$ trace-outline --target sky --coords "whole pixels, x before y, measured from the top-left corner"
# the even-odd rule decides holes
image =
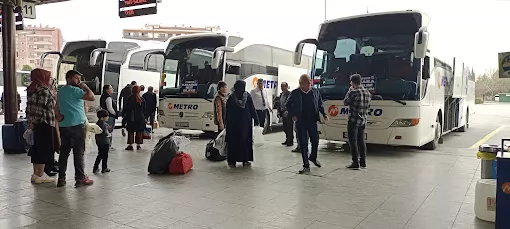
[[[212,25],[219,25],[223,31],[235,32],[245,38],[257,43],[267,44],[287,49],[292,51],[299,40],[316,37],[320,23],[324,22],[326,9],[326,18],[331,19],[360,14],[388,11],[415,9],[426,13],[431,19],[429,26],[430,38],[430,48],[433,54],[444,60],[455,57],[463,60],[480,74],[488,70],[497,68],[497,53],[510,51],[510,28],[507,17],[510,6],[510,0],[360,0],[356,1],[338,0],[270,0],[249,1],[245,0],[188,0],[184,1],[164,0],[158,6],[158,14],[138,17],[120,19],[118,15],[118,0],[70,0],[72,1],[36,6],[37,19],[25,19],[25,24],[49,26],[61,28],[65,41],[88,39],[121,39],[123,28],[142,28],[145,24],[178,25],[182,24],[199,26]]]

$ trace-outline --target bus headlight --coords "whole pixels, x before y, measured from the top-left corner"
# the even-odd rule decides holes
[[[202,118],[213,118],[214,117],[214,113],[212,112],[205,112]]]
[[[164,116],[165,114],[164,115],[164,110],[158,110],[159,114],[159,115]]]
[[[390,127],[409,127],[418,125],[419,121],[419,119],[397,119],[392,123]]]

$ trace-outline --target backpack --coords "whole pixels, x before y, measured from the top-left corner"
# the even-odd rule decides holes
[[[222,156],[217,148],[215,148],[215,140],[217,139],[213,139],[208,143],[207,143],[205,151],[205,157],[207,160],[214,161],[223,161],[227,159],[227,156]]]
[[[190,155],[183,152],[179,152],[172,160],[169,166],[169,173],[172,174],[184,174],[191,170],[193,166],[193,163],[192,158]]]

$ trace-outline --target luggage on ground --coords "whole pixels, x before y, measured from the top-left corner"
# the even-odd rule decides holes
[[[193,163],[192,158],[190,155],[183,152],[179,152],[172,160],[169,167],[169,173],[172,174],[184,174],[191,170],[193,166]]]
[[[151,156],[148,167],[148,172],[151,174],[159,174],[168,173],[168,167],[170,163],[175,156],[178,151],[178,148],[175,142],[172,138],[176,133],[171,133],[165,137],[161,138],[156,145],[152,151]]]
[[[4,124],[2,127],[2,136],[3,148],[5,153],[26,153],[29,151],[30,147],[26,141],[23,136],[28,127],[28,121],[25,119],[19,119],[13,124]]]
[[[205,155],[206,159],[213,161],[223,161],[227,159],[227,152],[226,154],[227,149],[225,140],[226,134],[226,130],[221,131],[216,138],[211,140],[206,146]]]

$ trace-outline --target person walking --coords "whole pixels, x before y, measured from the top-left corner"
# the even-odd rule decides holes
[[[126,150],[133,150],[132,144],[135,143],[137,144],[137,150],[141,150],[141,144],[143,144],[143,133],[145,129],[146,125],[144,112],[145,110],[145,100],[140,97],[140,87],[135,85],[132,89],[132,95],[128,98],[125,106],[123,111],[125,112],[124,116],[126,120],[126,128],[128,132],[128,137]]]
[[[366,152],[367,150],[365,140],[365,132],[366,118],[371,99],[371,93],[361,85],[361,75],[357,74],[350,75],[350,82],[351,86],[344,99],[344,105],[349,106],[348,123],[347,127],[349,144],[352,157],[352,163],[346,167],[349,169],[357,170],[361,168],[366,168]]]
[[[113,87],[110,85],[104,85],[103,88],[102,94],[100,98],[100,108],[108,112],[108,118],[107,123],[110,128],[108,128],[109,133],[112,133],[115,127],[115,122],[118,114],[117,109],[117,105],[113,100],[111,96],[113,93]],[[113,151],[114,150],[112,142],[112,134],[110,134],[109,137],[110,144],[109,145],[109,150]]]
[[[227,85],[225,82],[221,81],[219,82],[218,83],[218,90],[215,96],[213,109],[214,111],[214,122],[218,127],[218,133],[220,133],[225,129],[226,109],[227,92],[228,90]]]
[[[292,91],[290,99],[287,104],[287,107],[289,114],[296,123],[296,127],[303,161],[303,169],[298,172],[301,174],[309,173],[310,169],[309,160],[318,167],[321,167],[321,163],[317,159],[319,139],[317,122],[320,121],[320,115],[322,115],[326,121],[328,117],[324,110],[322,99],[318,89],[312,87],[312,79],[306,74],[302,74],[299,80],[300,88],[296,89]],[[309,139],[312,146],[310,155],[308,155],[308,145]]]
[[[98,121],[95,123],[102,129],[102,133],[95,135],[96,144],[98,148],[98,155],[96,158],[93,169],[93,173],[99,173],[99,164],[102,163],[102,168],[101,173],[107,173],[111,171],[107,166],[108,160],[108,155],[110,147],[111,141],[111,133],[107,130],[111,128],[108,123],[109,117],[109,112],[106,110],[101,110],[97,112]]]
[[[263,79],[258,79],[257,82],[257,86],[256,88],[251,90],[250,94],[253,100],[259,122],[260,127],[264,128],[266,117],[267,110],[272,111],[272,108],[270,107],[267,95],[267,91],[263,88],[264,83]]]
[[[121,90],[119,100],[119,109],[117,110],[121,111],[122,115],[122,126],[121,133],[122,131],[122,136],[126,136],[125,129],[126,125],[126,121],[125,121],[123,109],[125,106],[128,98],[131,96],[132,92],[132,87],[135,85],[137,85],[136,81],[133,81],[129,84],[128,84]]]
[[[36,184],[53,182],[56,180],[48,176],[45,172],[45,164],[53,164],[54,160],[54,154],[59,148],[58,132],[55,111],[55,92],[51,88],[51,72],[41,69],[33,69],[30,74],[32,82],[27,89],[27,108],[28,128],[24,135],[33,136],[33,145],[30,151],[31,161],[33,165],[33,173],[31,177],[31,181]]]
[[[155,128],[154,124],[155,120],[155,114],[157,110],[157,97],[155,93],[152,91],[154,90],[152,86],[148,86],[148,92],[147,92],[141,96],[145,101],[145,117],[149,122],[152,129],[153,131]]]
[[[81,73],[75,70],[71,70],[66,73],[66,85],[60,88],[57,95],[57,102],[62,119],[59,123],[61,145],[59,159],[59,174],[57,187],[61,187],[66,185],[66,174],[68,159],[72,149],[74,162],[76,187],[84,186],[93,184],[93,180],[88,178],[84,171],[84,158],[86,131],[85,125],[86,119],[84,104],[84,100],[91,101],[95,100],[94,94],[90,88],[85,83],[81,82]]]
[[[288,113],[286,105],[290,97],[290,92],[288,88],[289,87],[287,82],[282,82],[280,86],[282,91],[280,95],[280,105],[278,111],[279,117],[281,117],[283,121],[283,126],[284,132],[286,136],[286,140],[282,143],[282,145],[291,146],[293,146],[294,134],[294,123],[292,119],[293,118],[288,115]]]
[[[234,93],[228,97],[226,104],[226,131],[227,153],[227,159],[229,167],[236,167],[236,162],[242,162],[244,166],[249,166],[251,165],[250,161],[253,161],[253,122],[256,126],[260,124],[251,95],[245,91],[246,81],[238,80],[234,85]]]

